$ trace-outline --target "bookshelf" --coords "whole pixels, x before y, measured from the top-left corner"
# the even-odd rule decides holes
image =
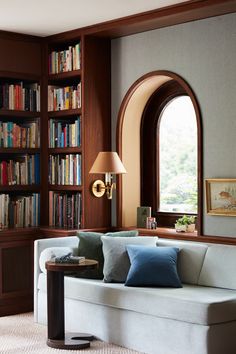
[[[1,166],[0,201],[0,282],[0,316],[29,311],[33,308],[33,244],[34,240],[41,237],[39,233],[39,221],[34,218],[35,214],[41,215],[41,210],[36,211],[36,205],[33,199],[41,195],[43,187],[40,181],[40,174],[38,170],[38,179],[35,181],[34,158],[36,154],[41,161],[41,119],[39,86],[41,86],[42,73],[41,60],[41,40],[36,37],[0,32],[0,42],[2,55],[0,59],[0,159]],[[30,177],[24,180],[28,169]],[[5,207],[8,201],[10,205],[7,212]],[[41,209],[37,201],[37,208]],[[31,207],[35,204],[35,209]],[[5,226],[4,221],[5,214]]]
[[[48,94],[48,168],[48,194],[49,204],[48,223],[51,228],[56,227],[70,229],[79,229],[82,225],[83,209],[82,196],[83,192],[82,183],[82,160],[83,156],[82,141],[83,128],[82,95],[81,45],[81,36],[71,42],[53,43],[47,46],[48,59],[48,74],[47,78]]]
[[[0,220],[0,229],[3,230],[12,227],[35,227],[39,226],[40,208],[40,76],[32,75],[25,73],[5,72],[0,70],[0,171],[0,203],[1,207]]]
[[[104,150],[110,150],[110,63],[108,59],[110,55],[110,40],[80,35],[76,33],[71,39],[63,35],[50,36],[45,50],[48,70],[46,77],[47,85],[49,90],[47,118],[48,124],[48,145],[47,149],[48,163],[47,175],[51,177],[47,182],[48,189],[47,193],[49,201],[48,219],[45,224],[50,226],[49,230],[60,229],[61,222],[54,223],[56,210],[53,206],[65,199],[71,200],[80,197],[79,209],[80,219],[79,225],[70,226],[65,222],[64,232],[69,235],[72,229],[107,227],[110,223],[110,204],[105,200],[94,200],[90,191],[91,177],[89,171],[99,151]],[[60,57],[66,58],[65,52],[74,47],[79,44],[79,62],[74,70],[62,71],[63,64],[60,66]],[[79,83],[79,102],[76,107],[66,102],[68,87],[77,88]],[[65,165],[65,160],[74,160],[78,160],[71,168]],[[62,97],[62,102],[53,106],[52,97],[59,96],[59,101]],[[67,213],[70,214],[74,207],[73,203],[67,206]],[[66,130],[70,132],[68,142],[65,141]],[[59,178],[52,176],[52,165]],[[61,67],[61,71],[57,69],[52,74],[52,67]],[[79,179],[74,171],[79,169]],[[74,67],[67,60],[67,67]],[[52,87],[57,89],[52,96]],[[95,55],[100,59],[94,62]],[[65,183],[65,175],[69,175]],[[62,214],[66,207],[62,207]],[[74,173],[74,179],[70,174]],[[56,57],[59,63],[55,62]],[[71,127],[76,124],[76,127]]]
[[[107,231],[110,226],[110,202],[104,198],[98,199],[94,198],[90,190],[91,184],[97,176],[89,175],[89,171],[99,151],[110,150],[110,39],[83,35],[79,30],[70,35],[62,34],[42,39],[36,37],[9,33],[0,33],[0,44],[4,55],[0,59],[0,84],[14,85],[20,83],[21,87],[40,84],[40,103],[35,110],[23,110],[18,101],[16,105],[10,107],[3,105],[3,91],[0,91],[0,121],[24,128],[37,121],[40,127],[36,135],[40,135],[40,145],[22,144],[18,143],[2,144],[0,148],[0,163],[4,161],[14,166],[14,162],[23,163],[26,155],[30,159],[34,156],[38,155],[40,159],[40,181],[29,183],[23,183],[0,184],[0,195],[9,195],[14,202],[17,197],[24,200],[19,202],[21,210],[26,208],[28,216],[32,201],[26,202],[24,198],[29,197],[36,194],[40,196],[40,219],[34,224],[30,215],[26,220],[20,216],[21,224],[11,223],[0,229],[0,316],[29,311],[33,309],[33,244],[35,239],[50,237],[62,237],[75,234],[78,227],[78,217],[80,221],[79,227],[88,230]],[[49,178],[49,164],[50,156],[60,159],[72,155],[81,157],[81,181],[75,179],[68,184],[56,183],[52,184]],[[48,70],[49,54],[53,51],[64,51],[80,42],[81,60],[80,67],[69,71],[52,73]],[[75,104],[56,105],[48,109],[48,86],[64,89],[54,92],[60,98],[65,92],[70,94]],[[53,204],[62,208],[63,218],[58,219],[58,209],[53,215],[49,212]],[[80,83],[79,100],[75,101],[77,93],[72,93],[68,87],[78,88]],[[55,134],[57,143],[50,143]],[[49,135],[53,125],[54,135]],[[20,91],[18,87],[16,97]]]

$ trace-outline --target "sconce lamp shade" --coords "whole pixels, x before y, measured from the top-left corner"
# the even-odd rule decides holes
[[[126,173],[126,171],[117,153],[115,152],[99,152],[99,153],[89,173],[95,173],[93,174],[101,173],[122,174]]]

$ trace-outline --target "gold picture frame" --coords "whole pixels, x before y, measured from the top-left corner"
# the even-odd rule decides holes
[[[227,179],[216,178],[212,179],[205,179],[206,201],[206,210],[208,215],[234,216],[236,216],[236,179]]]

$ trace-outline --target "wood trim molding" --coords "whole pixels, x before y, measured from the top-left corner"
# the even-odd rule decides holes
[[[72,40],[77,38],[83,34],[86,35],[91,35],[111,38],[116,38],[142,32],[160,28],[193,21],[207,18],[226,14],[236,12],[236,0],[193,0],[191,1],[185,2],[137,14],[85,27],[46,37],[51,42],[66,40]]]
[[[31,35],[19,33],[7,31],[0,30],[0,38],[3,39],[18,41],[35,42],[39,42],[39,43],[43,42],[44,38],[42,37]]]

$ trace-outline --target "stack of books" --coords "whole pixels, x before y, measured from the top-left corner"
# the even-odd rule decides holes
[[[74,45],[76,46],[70,46],[66,49],[62,51],[52,51],[50,55],[49,56],[49,74],[53,74],[71,71],[75,70],[79,70],[81,66],[81,52],[80,43],[78,43]]]
[[[49,183],[59,185],[81,185],[81,154],[70,154],[65,156],[55,155],[50,155],[49,160]]]
[[[67,147],[80,147],[81,145],[81,118],[82,117],[78,116],[75,121],[74,123],[68,123],[65,121],[60,121],[51,119],[49,125],[49,144],[50,148]]]
[[[72,86],[62,87],[50,85],[48,87],[48,110],[51,111],[55,111],[72,109],[76,109],[81,108],[81,83]]]
[[[5,161],[0,161],[0,185],[23,185],[40,184],[40,158],[38,153],[34,155],[17,156],[13,161],[12,159]]]
[[[13,122],[6,122],[0,121],[0,147],[7,148],[40,148],[40,131],[39,120],[35,120],[37,121],[27,123],[17,124]]]
[[[12,110],[37,111],[40,111],[40,87],[37,83],[29,84],[23,83],[22,81],[16,84],[12,84],[6,83],[0,84],[0,108]]]
[[[66,193],[58,193],[50,191],[49,194],[49,225],[56,227],[75,228],[79,228],[81,224],[82,206],[82,198],[81,193],[70,194]]]
[[[35,226],[36,228],[39,224],[40,216],[40,195],[36,193],[26,196],[11,196],[11,198],[9,194],[0,194],[0,228],[19,227],[30,227]]]

